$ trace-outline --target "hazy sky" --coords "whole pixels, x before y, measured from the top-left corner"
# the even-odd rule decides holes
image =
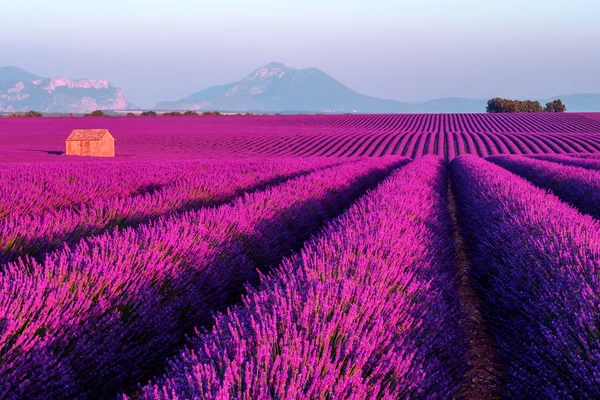
[[[279,61],[298,68],[316,66],[353,89],[369,95],[408,101],[445,97],[546,97],[552,95],[600,91],[600,0],[295,0],[210,0],[105,0],[93,3],[79,0],[0,0],[0,65],[13,65],[46,77],[55,76],[104,78],[125,89],[130,101],[147,108],[160,100],[175,100],[209,86],[238,80],[269,61]]]

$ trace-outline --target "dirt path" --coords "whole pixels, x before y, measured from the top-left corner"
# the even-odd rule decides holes
[[[495,343],[489,334],[479,310],[480,304],[479,297],[470,284],[468,276],[469,262],[458,227],[455,200],[449,183],[449,205],[454,227],[454,238],[457,251],[459,278],[459,293],[461,304],[466,315],[463,325],[465,329],[470,346],[468,354],[471,371],[468,376],[468,381],[463,385],[458,394],[458,398],[471,400],[488,399],[501,399],[499,392],[501,388],[501,372],[498,364],[495,359]]]

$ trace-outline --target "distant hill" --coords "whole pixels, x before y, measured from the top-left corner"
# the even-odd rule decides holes
[[[541,104],[544,105],[548,102],[560,98],[567,107],[567,111],[572,112],[600,112],[600,94],[593,94],[583,94],[561,95],[555,96],[551,98],[540,100]]]
[[[449,98],[445,99],[438,99],[416,104],[411,104],[415,108],[410,112],[427,113],[472,113],[485,112],[488,99]],[[560,98],[566,106],[568,112],[600,112],[600,94],[574,94],[570,95],[559,95],[544,99],[532,99],[539,101],[543,107],[547,103]]]
[[[160,110],[210,110],[243,112],[247,111],[270,112],[391,113],[472,113],[485,112],[487,99],[452,98],[438,99],[419,103],[380,99],[361,94],[349,88],[317,68],[295,69],[278,62],[273,62],[257,69],[240,81],[204,89],[180,100],[160,102],[153,108]],[[600,94],[577,94],[560,96],[541,100],[542,104],[560,97],[567,106],[568,111],[600,111]]]
[[[21,81],[32,81],[40,79],[44,79],[39,76],[33,74],[19,68],[13,67],[7,66],[9,67],[0,67],[0,84],[11,83]]]
[[[476,113],[485,112],[487,104],[487,100],[463,98],[444,98],[442,99],[437,99],[419,103],[411,103],[410,105],[412,108],[411,112],[416,113]]]
[[[44,78],[15,67],[0,67],[0,112],[19,112],[33,110],[40,112],[55,113],[84,113],[99,109],[105,110],[118,109],[125,109],[130,105],[123,91],[119,88],[112,86],[107,80],[93,79]]]

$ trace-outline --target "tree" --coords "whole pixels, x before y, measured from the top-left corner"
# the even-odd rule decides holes
[[[523,101],[517,100],[511,100],[499,98],[494,98],[489,100],[487,104],[486,112],[491,113],[514,113],[518,112],[529,113],[542,112],[543,110],[541,104],[537,101],[527,100]]]
[[[505,112],[504,109],[503,104],[504,100],[501,98],[494,98],[490,100],[489,100],[487,104],[486,112],[489,113],[500,113]]]
[[[132,112],[129,112],[125,115],[128,117],[136,117],[136,114]]]
[[[531,113],[536,112],[540,112],[544,111],[539,101],[537,101],[525,100],[527,101],[519,102],[519,112],[526,112]]]
[[[195,111],[189,110],[187,111],[185,111],[184,115],[187,116],[196,116],[200,115]]]
[[[566,110],[566,106],[562,103],[561,99],[558,99],[551,102],[548,102],[544,110],[546,112],[565,112]]]
[[[157,116],[157,113],[154,111],[145,111],[141,113],[141,116]]]
[[[96,110],[92,112],[87,114],[84,114],[85,117],[105,117],[109,115],[105,113],[101,110]]]

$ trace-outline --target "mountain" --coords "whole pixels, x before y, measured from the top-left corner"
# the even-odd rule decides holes
[[[277,62],[273,62],[257,69],[241,81],[202,90],[178,101],[159,102],[154,108],[160,110],[211,110],[241,112],[252,111],[261,112],[356,113],[454,113],[485,112],[487,99],[452,98],[439,99],[423,102],[404,102],[381,99],[364,95],[349,88],[317,68],[296,69]],[[122,89],[112,86],[107,80],[91,79],[44,78],[15,67],[0,67],[0,112],[20,112],[32,110],[48,113],[86,113],[97,109],[112,110],[136,108],[127,99]],[[600,94],[574,94],[557,96],[539,101],[543,104],[560,97],[571,112],[587,112],[600,111]]]
[[[321,112],[344,113],[348,112],[371,113],[474,113],[485,112],[487,99],[452,98],[438,99],[419,103],[413,102],[409,103],[392,100],[386,100],[364,95],[352,90],[330,76],[316,68],[295,69],[278,62],[274,62],[259,68],[240,81],[202,90],[180,100],[160,102],[153,108],[159,110],[211,110],[240,112],[247,111],[270,112]],[[600,111],[600,94],[577,94],[554,97],[540,101],[543,104],[560,97],[567,106],[568,111],[578,112],[589,111]]]
[[[40,112],[53,113],[84,113],[99,109],[105,110],[124,109],[130,105],[122,89],[112,86],[107,80],[91,79],[44,78],[15,67],[0,67],[0,112],[20,112],[32,110]]]
[[[411,105],[392,100],[384,100],[360,94],[342,84],[330,76],[316,68],[296,69],[274,62],[259,68],[240,81],[220,86],[212,87],[198,92],[178,101],[158,103],[154,109],[167,110],[181,110],[185,109],[198,110],[249,111],[275,112],[280,111],[326,112],[361,112],[366,113],[385,112],[389,113],[410,111]]]

